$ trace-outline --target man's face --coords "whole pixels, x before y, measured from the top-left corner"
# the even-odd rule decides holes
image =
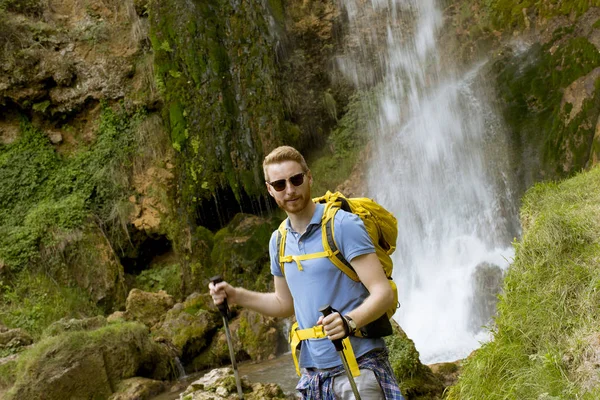
[[[298,181],[298,175],[303,173],[302,166],[298,163],[294,161],[283,161],[285,162],[267,165],[266,170],[269,182],[275,182],[281,180],[285,180],[285,188],[278,192],[272,185],[266,183],[269,193],[276,201],[279,207],[288,213],[295,214],[304,210],[311,200],[310,186],[312,182],[312,177],[310,171],[306,172],[303,177],[303,183],[297,186],[289,179],[295,177],[292,181]]]

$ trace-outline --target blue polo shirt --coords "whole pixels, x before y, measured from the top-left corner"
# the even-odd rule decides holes
[[[363,284],[352,280],[325,257],[301,261],[302,272],[294,261],[284,264],[285,276],[294,301],[295,314],[300,330],[314,326],[321,315],[318,310],[324,305],[329,304],[343,315],[358,307],[369,294]],[[348,262],[358,256],[375,252],[375,249],[361,219],[354,214],[340,210],[335,214],[334,225],[335,242]],[[301,235],[293,230],[288,219],[286,227],[287,231],[285,255],[297,255],[317,253],[324,251],[321,233],[321,221],[325,206],[317,203],[315,212],[305,232]],[[299,362],[302,368],[332,368],[342,363],[330,339],[306,339],[302,344]],[[356,358],[373,349],[386,347],[382,338],[370,339],[350,337]],[[271,273],[276,276],[283,277],[278,259],[277,232],[275,230],[270,241]]]

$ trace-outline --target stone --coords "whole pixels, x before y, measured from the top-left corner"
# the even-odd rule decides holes
[[[50,132],[48,136],[52,144],[59,144],[63,142],[63,137],[61,133],[59,132]]]
[[[180,395],[180,399],[191,400],[212,400],[237,398],[237,387],[232,368],[228,367],[212,370],[199,379],[195,381]],[[249,400],[270,399],[295,399],[295,395],[286,395],[281,388],[277,384],[250,383],[245,377],[241,377],[242,389],[244,393],[244,398]]]
[[[174,299],[164,291],[160,291],[157,293],[145,292],[138,289],[132,289],[129,294],[126,301],[126,312],[129,318],[143,323],[149,327],[151,327],[160,321],[165,313],[174,306]]]
[[[110,396],[108,400],[147,400],[152,398],[165,391],[166,387],[165,382],[141,377],[133,377],[119,382],[114,393]]]
[[[166,313],[164,320],[155,326],[152,330],[154,337],[168,340],[174,345],[183,361],[192,360],[200,354],[210,344],[210,340],[217,328],[217,317],[215,312],[211,313],[197,307],[199,297],[176,305]]]
[[[0,348],[12,348],[21,347],[29,345],[33,343],[33,338],[24,330],[20,328],[16,328],[0,332]]]

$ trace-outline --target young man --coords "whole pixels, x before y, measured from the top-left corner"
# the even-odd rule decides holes
[[[287,263],[283,272],[279,263],[276,230],[272,235],[270,245],[271,271],[274,277],[274,293],[260,293],[232,286],[225,282],[208,285],[214,302],[219,305],[225,298],[231,302],[272,317],[287,317],[295,314],[300,330],[322,324],[327,338],[303,340],[299,357],[302,376],[296,388],[305,399],[354,399],[353,393],[339,356],[330,340],[342,339],[383,315],[393,302],[393,294],[370,238],[358,216],[341,210],[336,213],[334,224],[335,240],[340,250],[359,276],[361,282],[355,282],[326,258],[319,258]],[[263,167],[268,192],[287,215],[286,255],[298,255],[322,252],[321,221],[325,205],[313,203],[311,195],[312,175],[302,155],[292,147],[281,145],[264,158]],[[360,370],[360,376],[354,378],[362,399],[403,399],[388,360],[385,344],[382,338],[365,338],[349,336]],[[325,317],[319,312],[319,308],[327,303],[339,311]]]

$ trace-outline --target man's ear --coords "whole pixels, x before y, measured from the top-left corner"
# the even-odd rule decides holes
[[[265,182],[265,184],[267,188],[268,193],[273,197],[275,197],[271,190],[272,190],[272,188],[269,184]]]

